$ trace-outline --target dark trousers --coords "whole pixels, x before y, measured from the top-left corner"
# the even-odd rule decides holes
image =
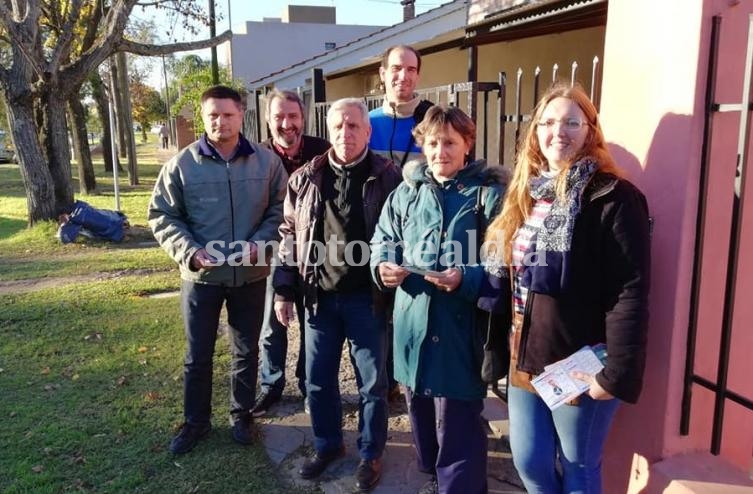
[[[483,400],[460,400],[445,398],[436,398],[414,395],[411,389],[407,389],[406,398],[417,457],[418,469],[423,472],[436,475],[440,494],[479,494],[487,492],[487,441],[484,424],[481,415]]]
[[[246,415],[253,406],[258,368],[258,343],[263,313],[264,297],[266,281],[261,280],[238,287],[226,287],[181,281],[181,307],[188,346],[184,364],[184,411],[186,422],[193,424],[204,424],[210,422],[211,408],[213,357],[221,309],[225,304],[228,316],[229,336],[232,356],[230,382],[230,412],[233,419]]]
[[[259,379],[259,383],[262,391],[278,396],[282,395],[286,382],[285,374],[288,346],[288,328],[284,326],[278,321],[274,312],[274,291],[272,283],[274,272],[277,267],[273,265],[267,282],[264,312],[264,320],[259,341],[261,365]],[[298,380],[298,387],[302,395],[306,395],[305,379],[306,381],[305,364],[304,308],[301,290],[297,288],[295,295],[295,303],[300,335],[295,375]]]
[[[339,371],[343,345],[347,339],[350,349],[350,359],[354,366],[359,395],[359,437],[357,443],[361,459],[369,460],[381,457],[387,438],[387,419],[385,358],[386,334],[384,316],[374,311],[371,293],[331,293],[318,291],[316,312],[307,309],[305,338],[307,386],[315,448],[320,455],[326,455],[339,449],[343,444],[342,417],[342,403],[339,386]]]

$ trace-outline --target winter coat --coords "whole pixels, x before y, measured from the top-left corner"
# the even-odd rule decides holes
[[[230,266],[227,262],[208,270],[196,270],[191,264],[192,256],[203,247],[215,258],[226,257],[232,253],[241,252],[242,245],[230,246],[235,241],[270,242],[279,240],[277,230],[281,221],[285,188],[288,177],[279,158],[272,152],[248,141],[242,137],[235,157],[226,163],[208,144],[205,137],[189,145],[164,165],[158,177],[148,209],[148,222],[157,241],[178,264],[182,279],[193,282],[234,287],[265,278],[270,272],[269,264],[257,266]],[[259,251],[259,257],[263,259],[266,253]]]
[[[315,308],[319,278],[317,254],[316,249],[312,248],[312,241],[316,240],[315,233],[322,225],[324,210],[321,191],[324,168],[328,166],[329,152],[315,158],[294,173],[288,183],[284,206],[284,219],[279,229],[282,240],[279,253],[281,266],[275,270],[273,282],[276,301],[293,301],[297,275],[302,278],[305,305],[310,308]],[[367,234],[371,235],[375,228],[382,208],[389,195],[401,181],[400,170],[390,161],[368,150],[365,159],[370,167],[369,176],[363,188],[363,208]],[[381,298],[375,288],[375,306],[380,306]]]
[[[530,389],[530,379],[543,371],[545,366],[568,356],[586,345],[607,343],[606,367],[596,375],[597,382],[612,395],[626,402],[635,403],[641,392],[646,355],[650,258],[648,205],[642,193],[628,181],[598,172],[584,191],[584,203],[574,226],[569,263],[569,285],[556,297],[529,289],[520,330],[511,342],[512,360],[518,364],[511,370],[510,383]],[[488,277],[492,284],[500,284],[497,296],[481,296],[482,308],[493,311],[502,304],[511,304],[509,278]],[[485,287],[481,291],[487,295],[493,293]]]
[[[422,396],[467,400],[483,398],[486,387],[480,377],[481,356],[479,352],[482,330],[476,324],[476,300],[484,273],[478,255],[482,239],[478,239],[481,217],[486,224],[494,217],[504,190],[502,168],[488,165],[482,160],[467,165],[452,179],[441,184],[435,181],[426,162],[410,162],[404,170],[404,182],[395,190],[382,212],[372,243],[372,272],[377,283],[384,289],[378,274],[378,264],[388,260],[403,265],[410,264],[437,271],[455,267],[462,271],[462,283],[451,293],[440,291],[417,274],[410,274],[396,290],[393,316],[394,332],[394,378]]]

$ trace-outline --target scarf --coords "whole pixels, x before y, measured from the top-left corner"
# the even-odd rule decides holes
[[[534,265],[524,267],[521,279],[521,284],[531,290],[552,295],[559,294],[568,283],[569,277],[569,260],[574,226],[581,210],[584,190],[598,169],[598,164],[592,157],[585,157],[572,165],[567,171],[565,197],[561,199],[556,196],[555,187],[556,179],[540,176],[529,179],[530,196],[535,200],[547,199],[553,201],[550,211],[544,219],[541,227],[532,239],[530,250],[541,253]]]

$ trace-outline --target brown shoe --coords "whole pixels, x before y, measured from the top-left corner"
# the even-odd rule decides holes
[[[377,484],[380,478],[382,466],[381,460],[379,458],[371,460],[361,460],[356,470],[356,487],[361,491],[369,491]]]
[[[333,452],[322,455],[316,453],[304,462],[298,473],[302,479],[310,479],[318,477],[327,467],[331,463],[345,454],[344,446],[342,446]]]

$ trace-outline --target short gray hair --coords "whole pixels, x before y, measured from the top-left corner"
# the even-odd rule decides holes
[[[369,112],[367,106],[362,98],[350,97],[337,100],[332,103],[327,113],[327,126],[330,127],[331,116],[336,112],[341,112],[348,107],[355,107],[360,110],[362,117],[362,122],[368,127],[370,127]]]

